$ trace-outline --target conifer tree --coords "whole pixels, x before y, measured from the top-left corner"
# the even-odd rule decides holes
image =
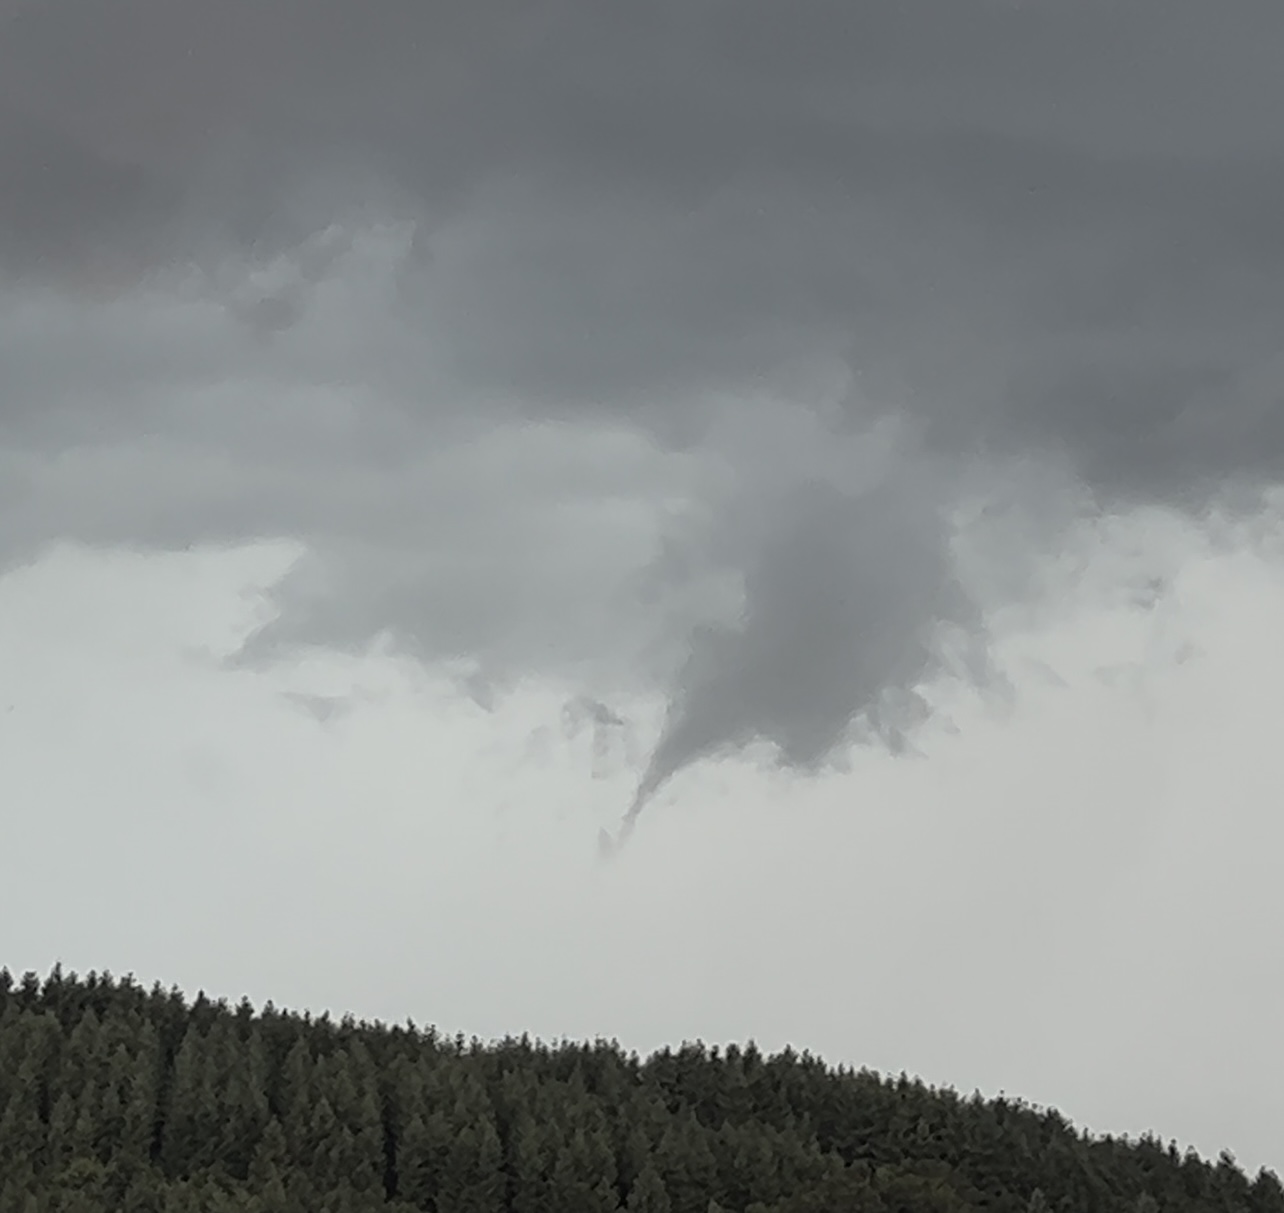
[[[672,1207],[668,1192],[660,1175],[655,1166],[648,1162],[641,1170],[629,1193],[626,1205],[627,1213],[672,1213]]]
[[[165,1115],[161,1157],[166,1172],[173,1178],[185,1178],[217,1162],[221,1122],[220,1109],[208,1060],[207,1041],[194,1024],[183,1036],[174,1061],[173,1076]]]
[[[474,1120],[456,1119],[444,1170],[440,1178],[436,1207],[437,1213],[498,1213],[503,1209],[505,1187],[502,1166],[502,1148],[492,1115],[483,1115]]]
[[[1051,1112],[930,1090],[916,1080],[830,1070],[806,1055],[684,1047],[641,1063],[604,1044],[548,1046],[522,1039],[491,1047],[420,1031],[318,1019],[197,999],[190,1007],[176,991],[59,972],[49,981],[0,977],[0,1213],[426,1213],[614,1213],[617,1208],[645,1213],[1007,1213],[1027,1209],[1076,1213],[1284,1213],[1284,1191],[1274,1173],[1262,1170],[1251,1182],[1228,1152],[1213,1162],[1154,1140],[1093,1139]]]
[[[708,1200],[715,1189],[717,1178],[717,1163],[708,1140],[693,1116],[687,1114],[670,1126],[663,1135],[655,1153],[655,1163],[670,1198],[673,1213],[705,1213]]]
[[[610,1213],[618,1207],[619,1199],[615,1186],[616,1170],[614,1157],[609,1141],[601,1130],[580,1128],[566,1134],[556,1148],[552,1174],[551,1193],[556,1207],[568,1213]]]
[[[510,1129],[507,1162],[509,1181],[509,1206],[512,1213],[557,1213],[558,1206],[551,1176],[558,1142],[549,1125],[539,1123],[527,1108],[521,1108],[516,1112]]]
[[[47,1094],[41,1071],[43,1058],[38,1050],[40,1033],[33,1027],[31,1017],[20,1020],[15,1035],[30,1045],[33,1051],[19,1061],[14,1070],[5,1105],[0,1115],[0,1175],[16,1174],[34,1162],[40,1164],[46,1161],[45,1148],[48,1131],[41,1115],[41,1104]]]

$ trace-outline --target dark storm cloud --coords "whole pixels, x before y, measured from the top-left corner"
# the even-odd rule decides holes
[[[851,735],[854,721],[884,735],[940,666],[939,627],[983,634],[952,567],[951,510],[978,485],[1030,484],[1029,461],[1078,477],[1104,506],[1154,500],[1194,506],[1232,485],[1264,486],[1284,471],[1280,333],[1284,326],[1284,88],[1277,66],[1284,11],[1274,0],[1077,0],[1065,3],[662,0],[646,5],[318,0],[124,0],[114,5],[51,1],[0,8],[0,265],[4,271],[0,435],[11,476],[0,540],[17,552],[56,534],[147,544],[291,534],[313,553],[280,590],[284,613],[256,644],[359,643],[387,628],[427,659],[461,659],[500,679],[553,669],[585,681],[654,677],[672,694],[652,783],[694,758],[763,737],[792,765],[812,767]],[[876,449],[883,480],[849,471]]]

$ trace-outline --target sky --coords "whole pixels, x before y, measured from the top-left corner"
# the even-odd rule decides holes
[[[642,7],[548,0],[426,5],[415,0],[0,0],[0,789],[9,872],[0,892],[0,964],[105,969],[237,998],[436,1024],[449,1032],[614,1037],[631,1048],[744,1038],[1056,1107],[1096,1131],[1146,1132],[1283,1169],[1282,1003],[1278,689],[1284,682],[1284,342],[1284,85],[1277,70],[1284,11],[1275,0],[869,0],[657,0]]]

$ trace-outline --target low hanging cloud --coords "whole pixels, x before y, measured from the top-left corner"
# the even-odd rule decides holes
[[[1194,511],[1233,492],[1246,501],[1283,478],[1284,139],[1276,119],[1284,93],[1270,48],[1284,35],[1277,3],[1083,0],[1075,5],[664,0],[636,8],[540,0],[480,8],[345,0],[125,0],[111,7],[61,0],[0,7],[0,561],[26,560],[57,538],[157,549],[288,536],[305,554],[275,592],[276,618],[246,644],[244,662],[312,645],[361,649],[379,635],[493,693],[529,677],[550,678],[581,704],[660,694],[668,709],[634,809],[689,763],[765,740],[788,767],[812,771],[862,736],[897,746],[927,711],[922,689],[941,675],[986,682],[984,595],[1021,593],[1021,576],[993,567],[988,589],[961,575],[958,520],[983,499],[1027,520],[1017,565],[1085,502],[1107,511],[1155,503]]]

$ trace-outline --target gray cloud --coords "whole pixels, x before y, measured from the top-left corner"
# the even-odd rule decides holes
[[[903,474],[853,496],[831,485],[803,484],[775,505],[769,532],[757,546],[745,578],[745,614],[741,627],[713,625],[697,630],[663,731],[626,822],[626,828],[669,777],[696,760],[769,738],[787,766],[817,771],[843,743],[853,741],[852,725],[900,749],[908,731],[927,716],[927,704],[918,689],[942,672],[980,675],[977,653],[955,654],[965,659],[951,669],[938,633],[948,626],[970,639],[983,633],[978,613],[957,582],[947,526],[927,482]]]
[[[1284,139],[1276,119],[1284,94],[1271,50],[1284,35],[1284,10],[1268,0],[1159,0],[1004,3],[670,0],[629,8],[555,2],[460,6],[341,0],[123,0],[109,10],[69,0],[0,8],[0,557],[19,560],[55,537],[158,546],[291,535],[308,553],[277,591],[278,618],[247,646],[247,661],[304,644],[362,646],[381,634],[498,689],[536,673],[567,680],[598,702],[643,688],[668,695],[669,718],[644,791],[692,760],[761,739],[807,770],[860,734],[895,739],[921,712],[922,683],[953,667],[948,645],[971,647],[963,676],[983,678],[984,611],[958,572],[953,536],[960,508],[980,493],[1050,520],[1052,486],[1077,485],[1102,509],[1155,500],[1197,508],[1218,494],[1278,483],[1284,468],[1279,339],[1284,320]],[[1019,594],[1020,578],[992,568],[991,582]]]

